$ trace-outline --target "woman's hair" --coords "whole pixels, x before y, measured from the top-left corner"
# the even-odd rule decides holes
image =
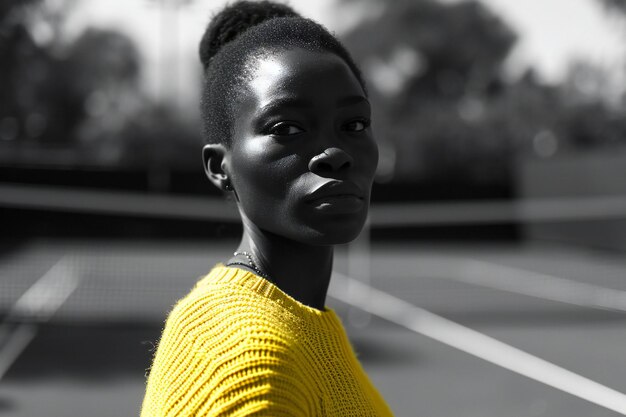
[[[238,1],[226,7],[213,17],[206,30],[200,43],[200,57],[204,70],[204,82],[201,101],[201,113],[203,121],[204,141],[208,143],[221,143],[229,146],[233,130],[233,118],[235,106],[239,101],[247,81],[253,72],[255,59],[268,56],[278,51],[293,48],[300,48],[313,52],[330,52],[344,60],[366,93],[365,84],[358,68],[345,48],[327,29],[313,21],[302,17],[288,6],[268,1],[255,2],[249,1]]]

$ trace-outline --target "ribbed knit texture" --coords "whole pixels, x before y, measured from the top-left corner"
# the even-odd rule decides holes
[[[356,358],[339,318],[331,309],[321,311],[307,306],[292,298],[270,282],[249,272],[219,264],[206,276],[200,280],[189,294],[177,303],[167,320],[148,379],[141,417],[184,416],[230,416],[314,417],[331,416],[387,417],[393,414],[371,383]]]

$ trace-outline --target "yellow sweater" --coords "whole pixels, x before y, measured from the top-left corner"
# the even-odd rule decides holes
[[[355,356],[341,323],[334,311],[313,309],[295,300],[268,281],[249,272],[219,264],[206,276],[200,280],[189,294],[177,303],[169,316],[152,365],[140,417],[189,416],[233,416],[311,417],[334,416],[385,417],[393,415],[364,372]]]

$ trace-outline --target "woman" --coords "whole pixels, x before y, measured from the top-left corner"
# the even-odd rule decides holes
[[[206,145],[203,149],[204,168],[211,183],[234,196],[243,222],[243,236],[234,256],[213,268],[170,312],[149,377],[141,416],[391,416],[391,412],[360,367],[336,314],[324,306],[333,263],[333,245],[349,242],[358,235],[366,219],[372,182],[379,154],[370,129],[370,110],[365,86],[358,69],[343,46],[323,27],[298,15],[286,6],[268,2],[238,2],[222,10],[210,23],[199,47],[205,74],[202,108]]]

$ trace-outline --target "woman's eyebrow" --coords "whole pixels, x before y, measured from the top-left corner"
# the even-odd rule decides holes
[[[357,104],[365,104],[370,105],[369,101],[366,97],[359,95],[355,95],[353,96],[349,96],[341,98],[342,99],[337,100],[337,106],[340,107],[345,107]]]

